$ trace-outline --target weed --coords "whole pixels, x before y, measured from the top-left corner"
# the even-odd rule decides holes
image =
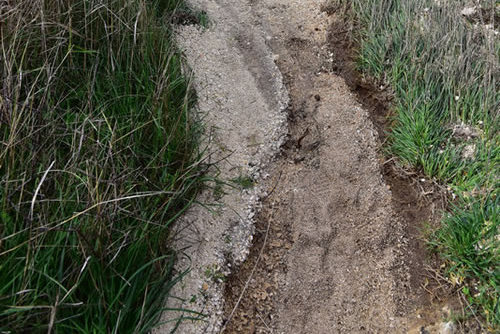
[[[244,189],[248,189],[252,188],[255,184],[253,179],[252,178],[248,176],[243,176],[241,175],[237,177],[232,179],[231,180],[232,183],[237,185],[241,188]]]
[[[224,274],[216,264],[212,264],[205,269],[205,276],[206,278],[211,280],[214,282],[222,282],[226,280],[226,276]]]

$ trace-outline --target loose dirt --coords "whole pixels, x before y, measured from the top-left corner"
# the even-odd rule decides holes
[[[179,29],[178,39],[195,74],[195,85],[200,97],[200,110],[206,114],[204,120],[211,132],[209,145],[214,160],[224,159],[219,165],[219,178],[226,180],[249,175],[255,182],[255,188],[205,192],[201,199],[208,203],[216,200],[221,206],[209,213],[200,207],[193,208],[179,224],[179,246],[187,249],[187,258],[178,265],[179,271],[191,266],[192,270],[176,288],[175,294],[180,300],[167,306],[192,310],[205,314],[203,321],[183,322],[178,333],[414,333],[451,333],[442,328],[442,300],[436,304],[422,288],[430,289],[425,264],[428,260],[421,237],[422,222],[438,220],[441,207],[440,193],[428,182],[398,170],[392,161],[385,161],[380,151],[386,127],[390,94],[381,92],[361,80],[352,69],[348,34],[349,26],[336,15],[337,8],[317,0],[190,0],[191,5],[207,13],[211,23],[208,29],[188,25]],[[167,325],[157,333],[169,333],[175,326]],[[188,312],[179,312],[179,316],[193,316]],[[164,319],[172,319],[171,311]]]

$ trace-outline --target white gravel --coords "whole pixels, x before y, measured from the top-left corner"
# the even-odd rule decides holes
[[[258,182],[266,175],[266,167],[279,152],[287,133],[286,109],[288,105],[288,96],[283,84],[281,74],[266,43],[269,37],[252,25],[253,19],[246,5],[236,6],[225,5],[224,1],[189,0],[193,8],[206,11],[211,25],[206,29],[196,26],[179,26],[176,39],[184,52],[189,66],[194,71],[194,86],[197,92],[200,115],[205,125],[211,161],[223,160],[218,165],[218,170],[214,175],[223,180],[230,180],[239,176],[251,176],[256,182],[256,186],[249,190],[224,188],[226,193],[210,210],[201,205],[194,205],[176,225],[178,232],[177,247],[185,253],[178,265],[180,271],[190,268],[192,269],[174,289],[173,295],[181,299],[170,298],[166,306],[174,308],[185,308],[207,315],[202,321],[184,321],[176,332],[183,333],[216,333],[220,329],[223,306],[223,276],[228,274],[231,268],[245,259],[251,246],[253,231],[253,219],[263,192]],[[200,196],[199,201],[210,205],[217,202],[210,188]],[[169,311],[164,314],[164,321],[181,316],[191,316],[193,314]],[[153,333],[170,333],[174,323],[167,323]]]

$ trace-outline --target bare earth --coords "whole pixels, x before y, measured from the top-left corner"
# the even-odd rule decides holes
[[[377,156],[377,134],[367,114],[353,96],[343,79],[324,70],[328,67],[327,31],[332,20],[317,1],[298,0],[294,1],[257,1],[253,9],[273,33],[273,47],[280,55],[278,63],[285,77],[291,98],[290,147],[273,174],[282,173],[271,199],[266,219],[272,218],[272,223],[283,227],[285,238],[282,242],[291,248],[284,254],[285,264],[269,283],[271,293],[275,294],[274,318],[253,323],[257,332],[275,331],[279,333],[405,333],[409,329],[404,307],[408,304],[409,273],[402,255],[407,243],[400,221],[393,212],[390,192],[382,177]],[[226,332],[252,332],[251,328],[237,327],[238,321]]]
[[[214,215],[195,207],[180,224],[180,229],[190,231],[178,244],[187,247],[193,270],[177,288],[176,295],[184,300],[169,306],[190,308],[208,315],[205,321],[186,322],[178,329],[180,333],[361,333],[416,333],[437,319],[427,318],[423,309],[426,302],[420,289],[422,260],[416,255],[415,228],[395,210],[391,186],[384,181],[378,134],[368,114],[342,78],[334,73],[329,30],[336,19],[329,7],[319,0],[191,0],[192,5],[207,12],[212,24],[206,31],[192,26],[180,28],[178,39],[196,76],[195,84],[200,98],[200,109],[206,113],[207,124],[214,127],[211,146],[215,158],[229,156],[221,166],[221,178],[229,179],[242,175],[251,175],[258,183],[252,191],[231,190],[219,200],[225,206]],[[232,273],[225,283],[206,269],[212,265],[223,274]],[[438,324],[426,328],[431,333],[451,333]],[[431,219],[435,210],[430,207],[423,209],[422,219]],[[207,191],[202,198],[208,202],[215,200],[212,193]],[[253,233],[255,237],[248,259],[234,270],[247,256]],[[194,234],[200,236],[201,244],[186,237]],[[164,326],[157,333],[168,333],[173,326]],[[261,210],[254,220],[253,211],[261,205]],[[181,262],[179,270],[190,264]],[[280,156],[275,158],[283,144]]]

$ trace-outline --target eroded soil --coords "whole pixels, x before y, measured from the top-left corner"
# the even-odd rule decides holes
[[[440,332],[444,299],[434,300],[429,287],[431,274],[425,269],[433,260],[428,256],[421,238],[424,223],[437,220],[445,202],[441,191],[428,181],[398,169],[392,161],[385,161],[380,151],[387,127],[390,93],[365,82],[353,71],[348,23],[342,21],[334,8],[313,0],[252,0],[251,7],[256,20],[269,35],[268,41],[285,81],[291,100],[289,108],[289,136],[281,157],[272,168],[271,177],[267,183],[268,193],[257,221],[254,245],[246,262],[230,276],[226,286],[225,333],[403,333]],[[252,58],[252,50],[243,48],[243,52]]]

